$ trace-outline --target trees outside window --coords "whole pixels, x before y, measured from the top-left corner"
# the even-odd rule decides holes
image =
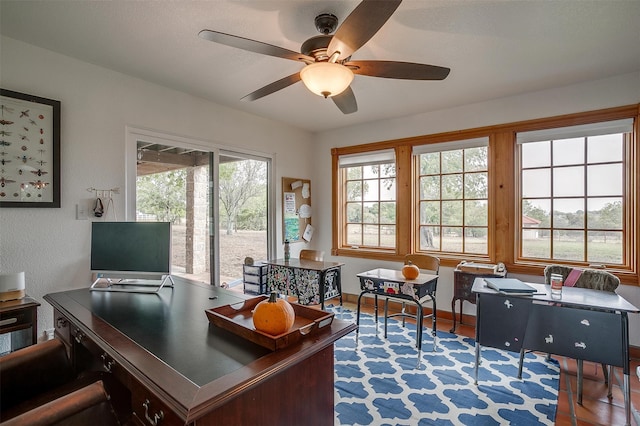
[[[186,169],[180,169],[171,171],[151,174],[137,177],[137,197],[136,204],[138,212],[144,215],[150,215],[155,221],[177,223],[185,217],[186,211],[185,207],[186,199]]]
[[[638,284],[638,250],[640,214],[639,202],[640,151],[636,132],[639,116],[637,104],[601,110],[490,126],[333,149],[333,254],[401,262],[405,254],[423,251],[437,253],[443,266],[455,266],[462,260],[490,263],[504,262],[510,272],[537,275],[551,262],[580,267],[602,265],[619,276],[624,283]],[[378,179],[383,169],[364,169],[367,165],[393,164],[395,176],[395,199],[386,206],[380,197],[382,185],[369,182],[366,173]],[[391,162],[362,162],[366,157],[388,151],[395,153]],[[395,235],[395,245],[385,245],[383,235],[387,230],[387,221]],[[375,231],[370,241],[363,235]],[[357,167],[347,173],[347,167]]]
[[[417,201],[419,213],[418,234],[418,251],[488,254],[488,191],[487,146],[469,148],[438,151],[419,154],[417,158]],[[436,150],[438,145],[433,145],[429,150]],[[420,146],[415,150],[420,152]]]
[[[342,168],[343,184],[345,199],[343,216],[345,220],[344,245],[354,247],[383,248],[394,248],[396,244],[396,191],[395,164],[387,163],[361,165],[357,164]]]
[[[539,220],[534,228],[523,220],[520,226],[520,256],[524,258],[582,262],[590,264],[621,265],[625,263],[624,253],[625,217],[625,156],[631,136],[631,120],[622,120],[617,127],[608,122],[570,128],[550,129],[543,133],[523,134],[519,145],[520,203],[523,216]],[[570,137],[562,137],[570,132]]]
[[[266,190],[267,168],[265,161],[247,160],[237,161],[220,164],[219,169],[219,191],[221,222],[226,224],[226,234],[231,235],[236,229],[255,230],[266,230],[267,223],[266,206]]]

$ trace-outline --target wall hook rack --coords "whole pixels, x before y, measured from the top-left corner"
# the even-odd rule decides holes
[[[87,188],[88,193],[89,192],[94,192],[95,198],[103,198],[107,199],[112,198],[113,193],[114,194],[119,194],[120,192],[120,188],[116,187],[117,188],[105,189],[100,189],[92,187],[89,188]]]

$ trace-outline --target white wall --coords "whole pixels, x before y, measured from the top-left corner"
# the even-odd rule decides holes
[[[3,88],[59,100],[62,106],[61,141],[62,163],[61,188],[62,207],[58,209],[0,208],[0,271],[14,272],[26,271],[27,293],[44,303],[39,309],[39,332],[52,328],[52,310],[41,297],[50,292],[89,286],[89,221],[75,221],[75,204],[90,197],[85,188],[125,188],[125,126],[131,126],[159,131],[232,147],[275,155],[277,198],[277,238],[281,236],[281,176],[310,178],[312,182],[315,232],[313,246],[331,253],[331,171],[330,148],[379,141],[631,104],[640,102],[640,73],[627,75],[446,110],[325,132],[313,136],[301,130],[214,104],[207,101],[82,62],[2,36],[0,55],[0,84]],[[375,267],[397,267],[398,264],[342,257],[346,264],[343,271],[343,288],[346,293],[359,294],[355,273]],[[443,268],[439,282],[438,309],[450,310],[453,275],[451,268]],[[623,286],[619,292],[640,307],[640,288]],[[631,317],[631,343],[640,347],[640,317]],[[127,194],[121,194],[116,203],[119,218],[124,218],[124,200]],[[473,307],[465,303],[465,313],[473,314]],[[541,277],[520,277],[530,281],[541,281]],[[292,247],[293,255],[302,247],[297,244]]]
[[[315,185],[314,213],[318,223],[327,228],[331,225],[331,148],[445,132],[513,122],[640,103],[640,73],[633,73],[585,83],[495,100],[412,116],[381,121],[321,133],[314,135],[313,156],[316,160],[313,181],[327,183],[326,185]],[[354,274],[377,267],[399,267],[398,263],[367,260],[348,257],[331,259],[344,262],[342,285],[344,293],[359,294],[359,284]],[[437,302],[438,309],[450,311],[453,292],[453,268],[442,268],[438,283]],[[635,305],[640,307],[640,287],[622,285],[617,292]],[[640,346],[640,315],[631,315],[630,320],[630,338],[632,346]],[[315,245],[329,253],[331,248],[331,233],[325,232],[318,235]],[[543,276],[513,276],[531,282],[543,282]],[[475,306],[464,302],[464,313],[475,315]]]
[[[89,263],[90,221],[75,221],[75,204],[92,198],[87,188],[122,188],[121,194],[114,197],[119,220],[125,219],[125,126],[131,126],[170,133],[229,147],[275,155],[277,200],[281,197],[281,176],[309,177],[312,163],[308,154],[311,137],[309,133],[275,122],[220,106],[204,100],[92,65],[11,39],[3,37],[1,41],[0,74],[2,88],[61,101],[61,208],[0,208],[0,271],[13,272],[25,271],[27,292],[43,304],[39,309],[39,337],[47,329],[53,328],[53,311],[42,298],[45,294],[66,289],[86,287],[90,284]],[[277,221],[277,238],[281,235],[281,221]],[[282,203],[276,202],[279,217]]]

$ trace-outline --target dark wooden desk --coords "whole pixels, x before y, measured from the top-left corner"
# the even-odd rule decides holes
[[[375,300],[374,304],[375,318],[376,324],[378,316],[378,295],[413,302],[416,306],[417,311],[416,316],[416,346],[420,352],[422,345],[422,334],[423,320],[422,301],[426,298],[430,299],[433,304],[432,325],[432,335],[434,342],[434,351],[436,347],[436,301],[435,297],[438,275],[420,273],[416,279],[412,280],[406,279],[399,270],[395,270],[380,268],[356,274],[360,281],[361,292],[358,298],[357,307],[357,324],[359,325],[361,299],[366,294],[373,294]],[[386,338],[388,311],[385,303],[385,318],[384,329]]]
[[[472,290],[477,296],[475,381],[477,385],[481,345],[517,352],[526,349],[560,355],[579,360],[586,360],[623,368],[624,376],[624,395],[626,414],[626,425],[630,424],[630,406],[628,313],[640,313],[639,309],[617,294],[608,292],[572,287],[563,287],[561,298],[552,297],[549,285],[527,283],[538,291],[532,296],[505,295],[487,287],[483,279],[477,278],[474,282]]]
[[[11,350],[13,351],[37,343],[37,308],[41,304],[28,296],[21,299],[0,302],[0,334],[12,333],[11,340]],[[18,336],[25,333],[17,333],[28,329],[30,330],[30,334]]]
[[[265,261],[269,266],[267,281],[267,289],[276,289],[279,293],[294,295],[298,297],[300,303],[305,305],[312,304],[320,304],[323,310],[325,300],[340,296],[340,305],[342,305],[341,274],[341,268],[344,264],[340,262],[317,261],[304,259],[275,259]],[[315,280],[309,274],[317,274],[317,288],[315,285],[303,287],[300,282]]]
[[[78,370],[94,368],[110,371],[130,390],[133,416],[145,424],[155,421],[162,425],[185,424],[211,425],[216,424],[288,425],[301,423],[323,425],[334,423],[333,342],[356,328],[354,324],[335,319],[326,330],[287,348],[272,352],[210,324],[204,310],[218,306],[238,303],[249,297],[228,290],[175,278],[175,288],[163,288],[158,294],[90,292],[88,288],[45,295],[45,300],[53,306],[56,337],[66,343]]]

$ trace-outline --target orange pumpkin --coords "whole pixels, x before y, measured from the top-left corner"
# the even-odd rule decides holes
[[[256,330],[273,335],[279,335],[285,333],[293,326],[295,318],[295,313],[293,308],[289,302],[284,299],[278,298],[276,292],[272,292],[269,298],[258,303],[254,309],[253,316],[253,323]]]
[[[402,273],[405,278],[409,280],[413,280],[417,278],[419,276],[420,272],[419,268],[417,266],[413,264],[409,261],[408,263],[404,265],[402,269]]]

